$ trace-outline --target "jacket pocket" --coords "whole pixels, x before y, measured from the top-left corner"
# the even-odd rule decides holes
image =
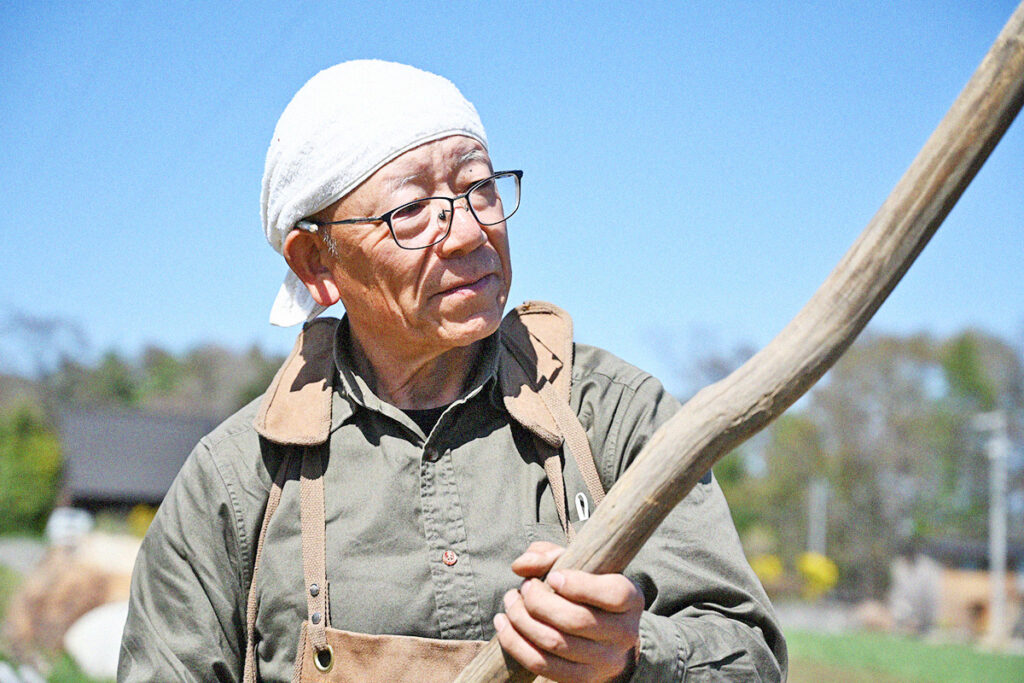
[[[527,541],[527,544],[539,541],[544,541],[553,543],[563,547],[567,545],[568,541],[560,525],[556,524],[539,522],[525,524],[524,529]]]

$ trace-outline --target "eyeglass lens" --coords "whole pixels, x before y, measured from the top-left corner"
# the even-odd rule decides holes
[[[415,248],[430,246],[444,238],[450,228],[454,207],[452,200],[448,198],[430,198],[405,205],[391,214],[391,223],[395,238],[402,247]],[[465,198],[478,223],[487,226],[499,223],[515,212],[519,203],[519,180],[513,173],[499,175],[473,188]]]

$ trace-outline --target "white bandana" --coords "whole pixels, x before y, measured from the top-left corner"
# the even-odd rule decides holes
[[[486,135],[475,108],[448,79],[406,65],[376,60],[348,61],[319,72],[297,92],[279,119],[267,154],[261,194],[261,218],[267,241],[281,254],[285,237],[298,221],[317,212],[347,195],[387,162],[424,143],[454,135],[467,135],[487,146]],[[270,323],[288,327],[314,318],[326,309],[315,302],[303,283],[289,270],[272,308]]]

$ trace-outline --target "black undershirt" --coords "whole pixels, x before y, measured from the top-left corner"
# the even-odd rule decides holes
[[[448,405],[438,407],[420,410],[406,409],[402,411],[415,422],[420,427],[424,434],[429,434],[439,419],[441,415],[448,407]]]

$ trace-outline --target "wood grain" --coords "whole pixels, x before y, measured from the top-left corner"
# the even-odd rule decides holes
[[[1024,2],[1015,11],[972,77],[875,216],[812,298],[774,340],[731,375],[699,392],[669,421],[661,427],[617,483],[555,566],[599,573],[621,572],[665,517],[721,456],[767,425],[809,389],[847,349],[931,238],[1016,116],[1024,100]],[[456,680],[465,683],[531,680],[535,677],[505,656],[494,638]]]

